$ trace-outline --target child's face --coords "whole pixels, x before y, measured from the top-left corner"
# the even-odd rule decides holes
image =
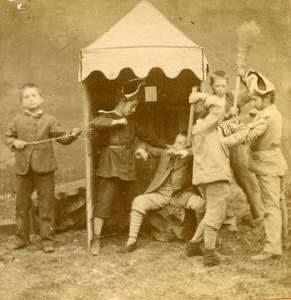
[[[180,134],[178,134],[173,145],[173,149],[177,151],[182,150],[187,148],[187,137],[184,136]]]
[[[44,101],[38,89],[34,87],[26,87],[22,92],[22,106],[26,109],[33,111],[37,110],[42,105]]]
[[[215,78],[213,84],[211,86],[214,94],[220,97],[224,97],[228,90],[228,83],[227,79],[223,78]]]
[[[126,101],[122,102],[121,108],[121,112],[124,117],[130,116],[132,114],[136,111],[136,108],[139,103],[139,101],[138,100],[134,100],[132,101]]]
[[[253,107],[257,109],[258,110],[262,110],[271,104],[270,102],[270,98],[269,96],[265,96],[265,97],[259,95],[253,94],[251,94],[251,99]]]

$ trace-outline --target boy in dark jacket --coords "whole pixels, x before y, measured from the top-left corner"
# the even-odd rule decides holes
[[[5,142],[11,151],[15,152],[15,168],[17,177],[16,194],[16,208],[17,238],[15,243],[11,248],[15,250],[23,248],[27,246],[29,242],[30,227],[29,218],[29,212],[31,205],[31,195],[35,188],[38,194],[39,200],[40,233],[42,249],[45,253],[54,252],[55,227],[55,196],[54,171],[57,170],[57,166],[51,141],[33,144],[36,142],[53,138],[64,137],[57,140],[61,144],[69,144],[76,140],[81,131],[79,128],[73,129],[70,135],[66,136],[66,132],[61,128],[57,120],[52,116],[43,112],[42,106],[44,101],[40,90],[36,84],[27,84],[22,87],[21,103],[24,111],[15,117],[5,135]]]
[[[174,144],[171,149],[167,150],[164,149],[154,148],[147,145],[145,149],[141,148],[136,151],[137,155],[147,160],[148,155],[152,157],[159,157],[160,161],[157,170],[153,179],[149,186],[143,195],[137,196],[134,200],[132,204],[129,237],[126,246],[120,248],[117,252],[122,253],[126,253],[134,251],[137,247],[137,243],[136,242],[139,230],[145,214],[149,211],[153,210],[157,210],[169,205],[179,207],[195,210],[197,218],[197,223],[202,219],[205,208],[205,200],[194,193],[193,185],[191,187],[191,175],[189,179],[186,174],[192,174],[186,170],[191,166],[188,162],[190,154],[192,157],[192,149],[187,149],[187,137],[185,133],[179,133],[176,138]]]

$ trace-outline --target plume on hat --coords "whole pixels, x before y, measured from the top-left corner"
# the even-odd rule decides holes
[[[238,51],[237,56],[236,66],[240,68],[244,68],[246,64],[246,60],[248,52],[251,48],[261,31],[259,26],[256,21],[250,21],[248,22],[244,22],[237,30],[238,39],[237,44]]]

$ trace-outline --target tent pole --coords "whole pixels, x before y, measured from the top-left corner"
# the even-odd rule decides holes
[[[92,146],[91,143],[90,135],[90,131],[86,131],[85,142],[85,153],[86,175],[86,213],[87,235],[87,240],[88,252],[90,249],[90,247],[93,236],[92,223],[93,212],[92,211],[92,174],[92,159],[90,156]],[[90,101],[85,83],[83,81],[84,105],[84,109],[83,107],[84,113],[84,124],[88,124],[90,121],[90,105],[89,101]]]

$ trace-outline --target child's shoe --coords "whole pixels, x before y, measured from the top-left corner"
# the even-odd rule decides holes
[[[22,249],[28,246],[28,242],[25,241],[20,239],[16,239],[12,244],[7,247],[11,250],[17,250]]]
[[[246,217],[242,219],[243,224],[250,226],[254,228],[259,226],[261,225],[263,221],[263,217],[261,216],[262,217],[252,218],[248,218]]]
[[[199,243],[194,243],[190,241],[189,241],[186,246],[185,249],[185,255],[189,257],[194,256],[202,256],[203,254],[203,252]]]
[[[262,252],[258,254],[251,257],[252,260],[255,261],[263,261],[275,259],[280,257],[280,255],[277,255],[270,253],[262,251]]]
[[[121,254],[129,253],[137,249],[137,243],[135,242],[133,243],[132,243],[128,245],[121,247],[115,251],[118,253],[123,253]]]
[[[203,258],[203,262],[205,266],[210,267],[214,266],[220,263],[220,259],[218,255],[215,253],[215,249],[205,249],[204,255]]]
[[[54,252],[54,246],[52,245],[47,245],[43,246],[43,252],[46,253],[50,253]]]

